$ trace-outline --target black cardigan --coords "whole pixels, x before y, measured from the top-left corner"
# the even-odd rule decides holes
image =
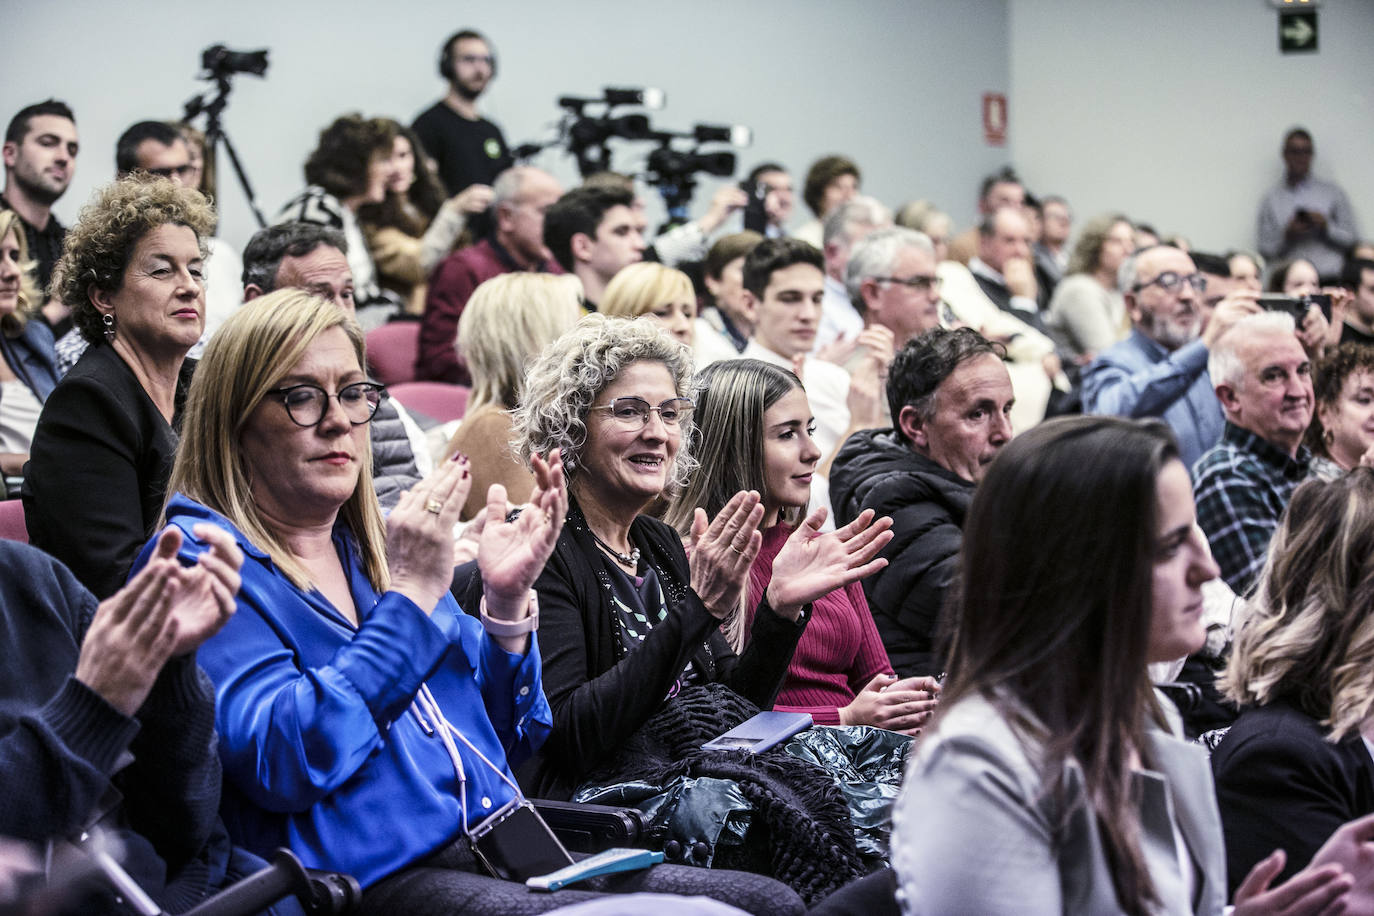
[[[1283,700],[1243,711],[1211,757],[1227,853],[1229,885],[1233,890],[1257,863],[1278,848],[1284,848],[1288,856],[1278,884],[1305,868],[1320,847],[1340,825],[1350,820],[1374,812],[1374,762],[1359,733],[1333,744],[1326,739],[1326,729],[1316,720]]]
[[[61,561],[101,600],[111,595],[125,582],[135,556],[152,532],[162,510],[178,436],[153,403],[130,368],[108,344],[93,344],[48,397],[39,419],[25,472],[23,495],[29,541]],[[196,361],[185,360],[177,387],[175,422],[179,417]]]
[[[735,655],[719,629],[719,623],[689,587],[688,559],[675,530],[648,516],[637,517],[630,528],[630,540],[657,573],[667,604],[667,615],[630,654],[618,659],[616,627],[609,568],[592,539],[580,511],[574,503],[553,554],[535,584],[540,604],[539,647],[542,658],[543,685],[553,713],[553,731],[534,760],[520,772],[525,790],[542,798],[567,799],[586,774],[633,734],[662,706],[673,684],[691,660],[706,680],[722,683],[761,708],[771,708],[811,610],[808,604],[797,624],[777,615],[763,602],[756,613],[749,642],[742,656]],[[481,592],[475,563],[460,596],[464,607],[475,611]]]

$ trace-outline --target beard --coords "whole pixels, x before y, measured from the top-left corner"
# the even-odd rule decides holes
[[[46,178],[41,173],[33,175],[29,169],[16,169],[12,174],[16,184],[28,198],[44,206],[51,207],[66,191],[68,184],[64,183],[59,186],[55,185],[54,181]]]
[[[456,92],[465,100],[469,102],[475,102],[485,90],[488,80],[483,80],[480,82],[455,80],[452,84]]]
[[[1184,321],[1170,317],[1166,318],[1151,314],[1148,321],[1144,322],[1143,329],[1146,334],[1168,350],[1175,350],[1197,339],[1201,333],[1201,317],[1194,315],[1191,319]]]

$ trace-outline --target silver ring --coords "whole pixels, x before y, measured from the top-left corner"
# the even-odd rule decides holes
[[[442,502],[435,498],[430,498],[425,505],[425,510],[437,516],[441,514],[443,506]]]

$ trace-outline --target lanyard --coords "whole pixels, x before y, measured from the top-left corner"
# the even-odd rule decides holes
[[[460,741],[515,792],[515,797],[511,803],[498,810],[497,815],[508,808],[526,803],[518,785],[478,749],[446,718],[427,685],[422,684],[410,709],[428,735],[437,734],[453,765],[459,784],[459,796],[462,815],[462,829],[470,839],[474,836],[469,827],[468,809],[466,794],[466,774],[461,755],[454,739]]]

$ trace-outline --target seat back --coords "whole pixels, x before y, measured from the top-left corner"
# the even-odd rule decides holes
[[[371,331],[366,335],[367,359],[374,378],[383,384],[390,385],[415,381],[415,365],[418,357],[420,324],[414,321],[396,321],[384,325]]]
[[[26,526],[23,502],[18,498],[0,500],[0,539],[18,541],[24,543],[29,542]]]
[[[471,389],[465,386],[439,382],[413,381],[390,386],[388,390],[391,397],[402,404],[410,413],[422,415],[440,423],[463,418]]]

